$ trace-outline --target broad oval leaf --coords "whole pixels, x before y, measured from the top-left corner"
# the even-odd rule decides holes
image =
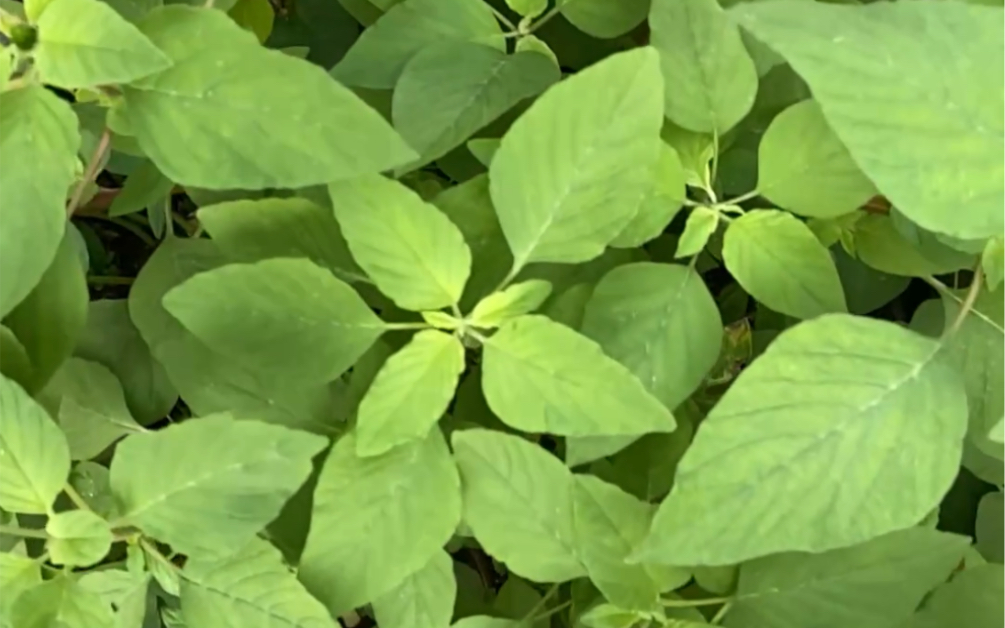
[[[490,191],[502,229],[513,253],[515,271],[532,262],[584,262],[600,255],[606,245],[626,227],[637,211],[641,199],[651,183],[649,176],[659,154],[659,130],[662,124],[663,103],[657,88],[661,83],[658,55],[649,47],[615,54],[550,88],[508,129],[490,165]]]
[[[207,417],[191,419],[154,432],[132,435],[119,444],[112,462],[110,480],[121,517],[117,525],[133,525],[157,540],[170,544],[175,551],[189,555],[221,556],[239,549],[279,514],[281,507],[306,480],[312,468],[311,458],[327,446],[327,438],[255,421],[238,421],[226,413]]]
[[[256,200],[242,200],[219,203],[200,208],[198,214],[199,222],[212,237],[217,246],[234,262],[254,262],[275,257],[288,257],[305,258],[331,270],[338,278],[350,283],[366,281],[366,277],[353,260],[338,224],[331,210],[308,200],[295,198],[268,198]]]
[[[836,313],[798,324],[782,333],[741,374],[704,421],[678,467],[673,490],[660,507],[639,557],[669,564],[724,565],[783,551],[820,552],[862,543],[873,537],[915,525],[931,512],[949,488],[958,471],[967,424],[966,394],[958,377],[940,360],[940,344],[892,323]]]
[[[414,160],[415,154],[384,120],[355,95],[309,62],[261,47],[253,35],[241,29],[225,13],[175,4],[149,12],[139,27],[175,63],[170,69],[123,87],[122,117],[141,148],[168,178],[180,184],[217,189],[296,188],[350,178],[399,166]]]
[[[735,600],[724,623],[727,628],[804,628],[811,625],[821,628],[846,628],[850,626],[897,626],[912,614],[927,593],[947,578],[960,563],[968,546],[968,538],[917,527],[890,533],[860,544],[819,554],[787,553],[760,558],[741,565]]]
[[[127,83],[164,70],[172,66],[172,61],[131,23],[119,15],[112,6],[100,0],[53,0],[39,18],[37,25],[39,36],[38,47],[33,54],[38,72],[44,82],[68,89]]]
[[[753,106],[758,84],[755,66],[742,42],[738,28],[729,19],[716,0],[653,0],[650,13],[651,43],[659,52],[664,80],[667,118],[690,131],[717,133],[720,137],[744,117]]]
[[[923,248],[905,237],[896,227],[893,220],[889,215],[875,214],[867,214],[855,222],[851,230],[856,256],[868,266],[889,274],[903,276],[920,276],[950,273],[972,265],[974,258],[941,245]]]
[[[46,581],[22,593],[13,604],[10,615],[10,626],[21,628],[52,628],[70,625],[74,628],[107,628],[114,625],[116,619],[111,605],[106,603],[98,594],[86,589],[76,578],[62,577]]]
[[[112,531],[107,521],[91,511],[83,510],[72,510],[54,514],[47,521],[45,530],[49,537],[46,548],[54,564],[82,567],[88,567],[101,561],[111,548],[113,537]]]
[[[643,195],[642,200],[633,218],[610,243],[611,247],[626,248],[639,247],[662,234],[681,208],[686,195],[685,174],[680,158],[675,149],[666,142],[660,142],[660,154],[654,166],[649,188]]]
[[[43,408],[28,395],[20,385],[4,377],[0,377],[0,493],[0,507],[9,512],[39,514],[51,513],[53,502],[66,483],[71,463],[68,447],[65,437]]]
[[[357,452],[360,456],[372,456],[382,454],[399,445],[423,438],[442,416],[453,398],[459,375],[464,369],[464,348],[459,339],[449,334],[435,330],[423,330],[414,335],[410,342],[385,362],[360,403],[356,418]]]
[[[722,343],[723,325],[718,308],[699,274],[685,266],[640,262],[618,267],[606,274],[593,291],[584,315],[582,333],[597,342],[607,354],[628,368],[667,409],[674,409],[694,392],[718,360]]]
[[[454,612],[454,607],[457,594],[457,586],[451,556],[444,551],[438,551],[424,567],[409,576],[390,591],[373,600],[372,604],[376,621],[383,628],[448,628]]]
[[[731,222],[726,231],[723,241],[722,254],[726,267],[736,280],[752,297],[777,312],[798,318],[807,319],[827,313],[848,311],[844,294],[833,258],[805,224],[789,214],[774,210],[753,210]]]
[[[390,89],[394,87],[409,60],[424,48],[447,41],[467,41],[483,43],[504,51],[505,45],[500,27],[487,4],[468,0],[408,0],[397,4],[365,31],[330,73],[343,84],[373,89]]]
[[[0,93],[0,160],[4,165],[0,178],[0,317],[4,317],[25,298],[41,278],[54,258],[63,236],[66,220],[64,205],[68,189],[73,181],[80,141],[77,119],[69,105],[40,84]]]
[[[444,214],[399,182],[377,175],[373,175],[349,181],[332,183],[329,187],[335,214],[354,258],[382,292],[402,308],[415,311],[433,310],[459,303],[471,269],[471,253],[460,231]]]
[[[660,403],[627,368],[604,353],[598,344],[563,325],[540,315],[529,315],[507,321],[484,345],[482,384],[486,400],[494,413],[510,426],[524,431],[571,436],[600,436],[639,435],[650,432],[670,432],[676,427],[672,413]]]
[[[758,148],[758,172],[757,189],[761,196],[786,209],[801,215],[820,218],[833,218],[852,212],[876,194],[875,186],[861,171],[841,141],[829,127],[818,103],[813,100],[805,100],[790,106],[775,117],[761,139]]]
[[[473,134],[509,110],[521,100],[537,95],[561,78],[561,71],[547,56],[532,52],[520,52],[510,55],[496,48],[469,42],[457,41],[430,47],[422,50],[408,62],[394,88],[392,108],[392,118],[395,128],[421,156],[417,166],[440,157],[461,144]]]
[[[318,383],[330,382],[347,370],[385,330],[385,326],[353,289],[326,270],[305,259],[275,258],[251,264],[231,264],[196,275],[168,292],[163,299],[164,307],[191,332],[208,346],[226,356],[246,362],[256,369],[292,381]]]
[[[1002,8],[932,0],[859,6],[786,0],[740,4],[730,12],[741,25],[781,54],[808,84],[828,123],[866,174],[902,213],[926,229],[961,238],[979,238],[1000,235],[1005,227],[1003,211],[1005,164],[1002,147],[1003,121],[1001,113],[1005,105]]]
[[[187,561],[180,575],[180,599],[182,614],[188,628],[241,628],[255,625],[294,626],[306,628],[337,628],[338,624],[319,601],[313,598],[297,580],[295,575],[283,562],[282,556],[278,550],[265,541],[254,538],[236,553],[220,559],[193,558]]]
[[[434,429],[422,440],[408,443],[377,457],[362,458],[357,455],[356,436],[351,432],[336,443],[324,464],[315,492],[311,526],[299,567],[299,576],[312,594],[325,604],[333,615],[341,614],[382,596],[425,565],[448,541],[460,522],[461,492],[458,472],[440,430]]]
[[[579,558],[573,521],[572,474],[558,459],[536,445],[516,436],[483,429],[456,431],[452,437],[455,458],[462,477],[464,513],[463,518],[479,542],[490,555],[503,562],[514,572],[532,580],[543,582],[562,582],[584,576],[586,572]]]
[[[614,2],[607,0],[557,0],[556,4],[562,15],[578,29],[596,38],[614,38],[628,33],[645,20],[650,8],[650,0],[618,0]]]

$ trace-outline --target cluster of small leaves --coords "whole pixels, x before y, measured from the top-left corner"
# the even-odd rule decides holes
[[[1005,372],[1003,10],[998,0],[719,0],[0,0],[0,560],[0,626],[7,628],[319,628],[375,622],[378,628],[919,628],[1002,627]],[[114,228],[142,245],[132,274],[121,272],[131,255],[95,224]]]

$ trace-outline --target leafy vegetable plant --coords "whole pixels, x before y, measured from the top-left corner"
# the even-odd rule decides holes
[[[0,0],[0,550],[0,625],[11,628],[297,627],[460,628],[1000,628],[1003,624],[1003,295],[1005,211],[1003,152],[1003,8],[998,0],[556,0]]]

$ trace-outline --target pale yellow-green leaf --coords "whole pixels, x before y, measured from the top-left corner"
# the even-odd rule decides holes
[[[25,591],[14,601],[10,616],[11,628],[108,628],[114,625],[115,619],[112,607],[96,594],[80,585],[76,579],[69,575],[62,575]]]
[[[533,312],[549,297],[552,291],[552,286],[548,281],[536,279],[512,285],[502,291],[493,293],[483,298],[475,307],[469,316],[469,321],[472,326],[483,328],[492,328],[497,327],[507,320]]]
[[[372,604],[376,621],[383,628],[448,628],[454,611],[457,588],[451,556],[444,551],[438,551],[426,565],[406,578],[393,589],[373,600]]]
[[[675,259],[694,256],[701,252],[718,226],[719,220],[719,211],[705,206],[698,206],[693,209],[689,215],[683,232],[679,239]]]
[[[643,195],[642,200],[634,217],[610,243],[611,247],[626,248],[639,247],[662,234],[680,209],[686,196],[686,175],[676,150],[669,143],[661,142],[659,157],[654,165],[650,186]]]
[[[453,397],[459,376],[464,369],[464,347],[456,336],[435,330],[423,330],[414,335],[409,343],[388,359],[381,368],[360,404],[356,421],[356,445],[359,456],[374,456],[382,454],[399,445],[424,438],[444,413]]]
[[[113,539],[112,531],[107,521],[91,511],[83,510],[73,510],[57,513],[50,517],[46,524],[45,531],[50,536],[46,546],[53,564],[81,567],[88,567],[101,561],[110,550]]]

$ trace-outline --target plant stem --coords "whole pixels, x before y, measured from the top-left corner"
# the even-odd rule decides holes
[[[537,615],[541,610],[545,608],[547,603],[558,591],[560,584],[555,582],[544,595],[531,609],[522,619],[522,623],[528,623],[529,620]]]
[[[532,34],[541,27],[560,13],[559,5],[565,0],[556,0],[556,5],[528,28],[527,34]]]
[[[90,511],[91,507],[73,487],[70,483],[66,483],[63,488],[63,490],[78,509],[83,510]]]
[[[759,195],[759,190],[756,189],[731,199],[726,200],[719,204],[726,205],[736,205],[742,202],[755,198]]]
[[[968,315],[972,309],[979,295],[983,281],[983,273],[980,263],[975,268],[971,283],[964,299],[956,316],[943,335],[943,341],[952,338],[959,330]]]
[[[385,322],[384,325],[387,330],[418,330],[431,329],[430,325],[424,322],[405,322],[401,323]]]
[[[717,173],[720,147],[718,130],[714,127],[712,136],[713,144],[713,152],[710,171],[710,179],[708,182],[708,189],[706,190],[712,197],[714,201],[717,201],[717,196],[714,191],[715,187],[715,182],[717,178]]]
[[[490,4],[486,3],[489,7],[491,11],[500,23],[501,22],[509,31],[513,32],[517,31],[517,26],[507,17],[500,11],[498,10]]]
[[[734,602],[732,599],[723,605],[716,613],[712,618],[709,623],[712,625],[718,625],[730,610]]]
[[[671,608],[690,607],[707,606],[730,603],[733,599],[732,597],[718,597],[716,598],[688,599],[661,599],[660,603],[665,607]]]
[[[111,131],[107,128],[105,128],[100,138],[97,146],[90,160],[87,165],[85,172],[81,180],[76,187],[68,204],[66,212],[67,218],[71,217],[76,210],[80,203],[87,185],[95,179],[101,167],[101,164],[110,148],[111,138]]]
[[[572,605],[572,600],[568,600],[534,617],[527,623],[534,624],[555,614],[564,610]]]
[[[0,525],[0,534],[4,534],[23,537],[24,538],[47,539],[49,538],[45,531],[22,528],[16,526],[4,525]]]

